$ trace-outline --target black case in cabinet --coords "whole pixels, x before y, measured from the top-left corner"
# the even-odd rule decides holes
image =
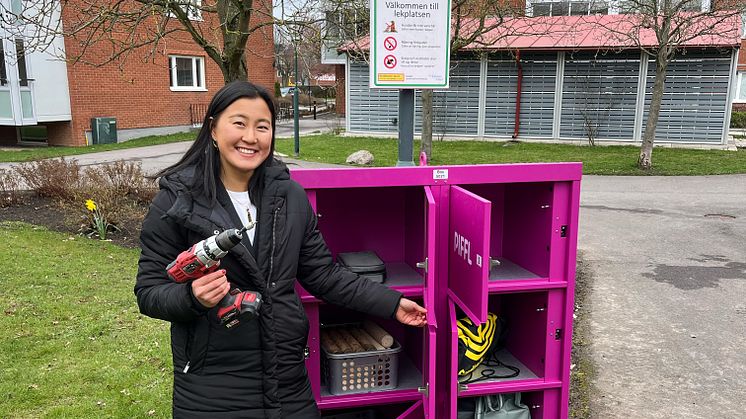
[[[421,287],[425,284],[423,264],[427,257],[426,248],[429,241],[434,241],[434,232],[428,231],[426,223],[430,208],[435,203],[428,203],[427,186],[402,187],[336,188],[313,190],[313,197],[318,215],[318,227],[335,259],[339,253],[372,251],[385,263],[386,285],[390,287]]]

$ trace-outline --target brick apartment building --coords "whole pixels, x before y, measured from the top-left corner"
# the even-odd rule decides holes
[[[69,37],[56,37],[52,44],[54,52],[23,51],[28,40],[17,37],[11,40],[5,29],[0,28],[3,33],[2,48],[6,59],[0,63],[0,145],[10,145],[32,141],[45,141],[50,145],[67,145],[82,146],[91,143],[91,118],[115,117],[119,141],[150,135],[185,131],[202,118],[206,106],[214,93],[225,84],[220,69],[194,41],[189,34],[183,31],[169,35],[150,58],[144,58],[149,51],[148,47],[133,50],[126,60],[101,66],[67,62],[61,59],[81,56],[81,43]],[[249,79],[272,91],[274,83],[272,26],[268,25],[249,36],[246,55]],[[100,44],[89,47],[82,58],[99,63],[108,49]],[[192,15],[194,25],[208,26],[212,16],[202,17],[198,12]],[[75,18],[76,8],[68,7],[62,13],[62,25]],[[7,10],[19,2],[0,0],[9,3]],[[262,14],[256,12],[252,19]]]
[[[540,28],[535,35],[524,33],[509,40],[494,36],[494,42],[466,48],[452,57],[449,90],[435,90],[433,102],[433,135],[452,137],[536,140],[542,141],[588,142],[588,125],[593,125],[593,134],[600,144],[640,144],[654,77],[655,61],[633,45],[619,45],[602,32],[605,25],[623,24],[627,20],[618,0],[563,1],[551,0],[526,0],[526,15],[553,22],[552,36],[544,36]],[[738,53],[744,41],[738,37],[738,18],[721,23],[734,30],[723,31],[725,35],[688,40],[684,53],[677,56],[669,68],[656,138],[658,144],[711,148],[732,148],[728,136],[730,110],[746,105],[746,57]],[[348,133],[394,135],[397,130],[398,103],[396,89],[369,89],[369,68],[367,62],[352,60],[330,43],[322,52],[322,62],[336,65],[338,85],[337,110],[346,117],[346,129]],[[694,0],[686,4],[692,11],[724,8],[707,0]],[[419,132],[421,103],[416,90],[415,133]],[[366,39],[360,39],[357,45],[366,48]]]

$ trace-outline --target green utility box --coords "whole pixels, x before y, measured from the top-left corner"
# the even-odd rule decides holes
[[[117,143],[117,133],[116,118],[108,117],[100,117],[91,119],[92,144],[100,144]]]

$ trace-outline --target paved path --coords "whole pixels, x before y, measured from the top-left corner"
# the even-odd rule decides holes
[[[609,177],[587,176],[583,179],[579,246],[590,263],[595,279],[590,298],[592,352],[598,367],[598,394],[594,408],[598,418],[746,418],[746,372],[746,175],[693,177]]]
[[[598,367],[597,394],[593,407],[597,418],[746,418],[746,370],[746,175],[693,177],[617,177],[587,176],[583,178],[579,245],[595,276],[590,298],[592,353]],[[175,162],[191,142],[76,156],[81,164],[87,165],[120,159],[141,161],[145,170],[154,171]],[[285,159],[291,167],[329,166]]]
[[[145,173],[154,173],[161,169],[177,162],[186,150],[192,145],[191,141],[182,142],[151,146],[77,155],[67,157],[67,159],[76,160],[80,166],[87,166],[123,160],[127,161],[140,162]],[[304,118],[300,120],[299,132],[302,136],[331,131],[344,125],[344,120],[328,114],[316,120],[309,118]],[[293,120],[278,123],[276,137],[293,137]],[[331,165],[321,163],[305,162],[289,158],[283,158],[290,168],[295,167],[327,167]],[[9,169],[17,163],[0,163],[0,169]]]

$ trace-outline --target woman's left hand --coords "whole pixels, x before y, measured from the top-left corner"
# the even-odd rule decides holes
[[[401,298],[395,317],[399,321],[403,324],[412,326],[421,327],[425,326],[427,322],[426,317],[427,310],[415,302],[406,298]]]

